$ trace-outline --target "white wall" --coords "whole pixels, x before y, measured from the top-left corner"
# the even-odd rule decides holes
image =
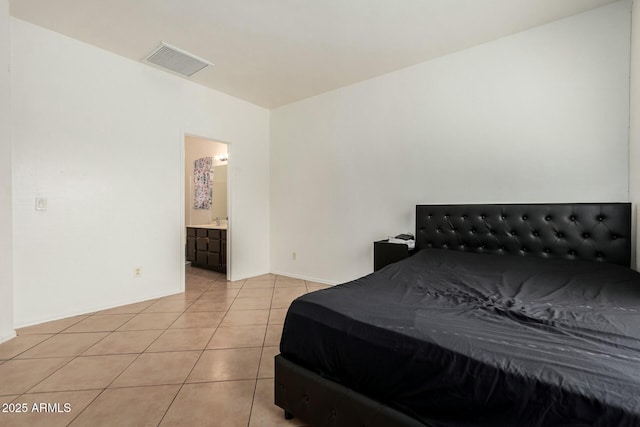
[[[213,209],[193,209],[194,189],[193,185],[194,171],[194,164],[195,160],[205,157],[213,157],[213,166],[217,166],[222,164],[226,164],[215,159],[216,155],[227,153],[227,145],[223,143],[190,136],[186,136],[185,141],[185,222],[188,225],[199,225],[211,223]],[[214,205],[221,199],[214,196]],[[223,201],[226,205],[226,193]],[[224,212],[228,211],[225,207]],[[223,217],[227,217],[226,213]]]
[[[372,241],[414,229],[415,204],[442,203],[628,201],[629,1],[623,1],[505,38],[279,108],[271,113],[271,271],[328,282],[343,282],[372,271]],[[297,252],[297,260],[292,260],[292,251]]]
[[[638,211],[637,206],[640,201],[640,0],[634,0],[632,10],[631,40],[630,91],[630,136],[629,140],[630,152],[629,160],[630,166],[630,200],[633,204],[634,216],[634,234],[636,237],[635,242],[639,242],[638,234],[637,219]],[[634,256],[632,261],[636,270],[640,265],[640,251],[637,250],[637,243],[632,246],[634,250]]]
[[[13,70],[14,193],[13,197],[15,262],[15,325],[20,326],[181,291],[181,270],[184,266],[183,135],[188,133],[233,143],[234,164],[232,179],[234,226],[232,238],[233,279],[269,272],[269,111],[22,21],[11,18]],[[34,200],[37,195],[48,198],[48,211],[34,211]],[[133,279],[133,271],[136,266],[142,267],[142,278]]]
[[[16,335],[13,324],[13,268],[12,233],[12,208],[11,189],[12,163],[10,75],[9,69],[10,57],[9,10],[8,0],[0,0],[0,343]]]

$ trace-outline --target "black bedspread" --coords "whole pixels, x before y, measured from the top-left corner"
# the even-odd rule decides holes
[[[426,248],[408,259],[360,279],[300,297],[290,306],[285,323],[280,349],[284,357],[324,376],[402,411],[432,426],[640,426],[640,274],[623,267],[600,263],[512,256],[486,255]]]

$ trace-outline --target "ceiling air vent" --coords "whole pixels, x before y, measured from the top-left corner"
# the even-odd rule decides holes
[[[144,59],[143,61],[172,72],[186,77],[190,77],[197,72],[213,64],[195,56],[163,42],[159,46]]]

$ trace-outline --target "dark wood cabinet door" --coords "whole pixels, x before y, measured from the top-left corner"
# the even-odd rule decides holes
[[[214,253],[210,252],[207,255],[207,267],[211,269],[218,270],[219,270],[220,266],[220,257],[218,253]]]
[[[220,252],[220,240],[217,239],[209,238],[208,250],[209,252],[213,252],[219,254]]]
[[[198,237],[196,241],[196,249],[199,251],[207,251],[208,249],[208,238],[204,237]]]
[[[207,257],[208,253],[206,251],[202,251],[198,250],[196,253],[196,265],[199,266],[206,267],[208,263]]]

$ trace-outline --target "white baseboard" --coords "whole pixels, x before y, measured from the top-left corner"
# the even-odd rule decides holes
[[[87,314],[117,307],[160,298],[181,293],[182,291],[171,290],[157,293],[154,293],[133,299],[122,300],[105,305],[93,306],[77,310],[72,310],[50,318],[42,318],[33,320],[33,319],[21,324],[13,326],[18,329],[47,322],[59,320],[70,317]]]
[[[1,336],[0,337],[0,344],[9,340],[16,337],[16,333],[14,329],[13,331],[10,331],[9,334],[8,334]]]
[[[329,281],[325,279],[311,277],[292,273],[271,271],[273,272],[270,274],[274,274],[293,278],[320,283],[323,284],[334,286],[338,284],[339,284],[339,282]]]

